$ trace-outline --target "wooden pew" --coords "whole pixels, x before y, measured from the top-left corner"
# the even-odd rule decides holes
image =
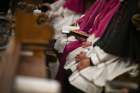
[[[16,40],[18,40],[20,43],[23,49],[20,51],[28,51],[34,54],[30,55],[32,56],[25,55],[21,55],[20,59],[20,63],[18,69],[19,67],[18,74],[23,75],[39,77],[46,77],[46,71],[47,67],[45,65],[46,60],[45,56],[46,46],[53,37],[54,31],[53,27],[52,26],[49,22],[49,20],[46,14],[42,13],[38,14],[34,14],[32,8],[36,6],[37,3],[32,0],[23,0],[27,5],[23,9],[20,7],[16,9],[15,16],[15,24],[16,24],[15,28],[15,32]]]
[[[3,52],[0,57],[1,57],[0,64],[0,73],[1,71],[0,76],[0,93],[13,93],[13,87],[14,79],[16,75],[17,65],[18,67],[18,62],[20,51],[20,44],[19,46],[17,42],[16,42],[14,37],[11,37],[8,47],[5,52],[4,50]]]
[[[45,48],[39,46],[46,46],[52,38],[54,33],[54,29],[53,28],[49,23],[47,19],[47,16],[43,14],[39,15],[35,15],[30,11],[22,9],[16,9],[15,16],[15,36],[12,36],[9,43],[9,47],[7,48],[5,52],[2,53],[2,55],[0,55],[0,93],[14,93],[13,86],[14,80],[17,74],[18,75],[22,75],[34,77],[46,78],[47,77],[47,73],[45,64],[46,60],[45,55]],[[33,55],[30,56],[26,55],[22,55],[20,54],[24,51],[29,51],[33,52]],[[25,0],[26,3],[33,4],[32,0]],[[23,44],[27,44],[28,46],[28,47],[23,49]],[[30,47],[29,48],[30,45],[34,45]]]

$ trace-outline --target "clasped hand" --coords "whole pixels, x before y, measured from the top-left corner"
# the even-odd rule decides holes
[[[80,52],[80,54],[78,54],[75,58],[76,62],[79,62],[77,66],[77,70],[79,71],[89,66],[90,66],[90,58],[86,56],[86,52]]]

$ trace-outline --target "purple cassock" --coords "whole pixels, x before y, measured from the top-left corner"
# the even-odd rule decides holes
[[[77,13],[81,13],[81,14],[85,12],[85,0],[67,0],[64,5],[63,7],[65,8],[69,8],[68,9],[73,11]]]
[[[80,27],[79,31],[83,31],[90,35],[94,34],[96,36],[94,37],[98,37],[100,38],[103,34],[104,33],[106,28],[111,20],[111,19],[115,13],[116,13],[119,8],[120,4],[120,0],[96,0],[89,10],[85,13],[85,15],[78,20],[77,19],[77,23],[78,23]],[[64,72],[63,68],[66,61],[66,58],[69,53],[75,49],[81,46],[82,45],[82,41],[76,41],[72,42],[65,46],[62,56],[60,59],[60,64],[59,69],[57,74],[56,79],[61,81],[62,84],[63,82],[63,73],[64,75],[63,70]],[[72,0],[74,1],[76,1],[76,0]],[[69,0],[71,1],[73,1],[71,0]]]

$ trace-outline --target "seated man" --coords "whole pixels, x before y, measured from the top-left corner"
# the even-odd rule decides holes
[[[140,42],[140,36],[139,38],[140,33],[138,28],[139,28],[135,19],[135,13],[137,12],[138,6],[137,7],[138,0],[134,2],[130,0],[128,0],[127,3],[124,2],[115,15],[107,28],[105,33],[104,34],[94,45],[93,49],[89,50],[88,55],[84,52],[80,53],[77,57],[76,55],[76,61],[79,61],[76,66],[76,70],[72,70],[75,72],[69,77],[70,84],[71,84],[76,87],[83,91],[89,90],[87,91],[90,91],[86,93],[100,93],[100,88],[105,86],[107,81],[110,81],[123,74],[132,71],[131,76],[136,77],[138,72],[137,68],[139,64],[140,60],[140,48],[139,50],[140,45],[139,40]],[[130,6],[133,6],[131,11]]]
[[[10,7],[9,5],[11,0],[3,0],[5,1],[0,1],[0,39],[1,37],[0,42],[0,50],[6,49],[9,39],[10,32],[9,29],[10,31],[9,27],[10,29],[9,20],[7,16],[8,10]]]
[[[48,12],[48,14],[51,18],[52,19],[51,22],[53,25],[55,29],[55,34],[54,38],[57,39],[63,36],[62,32],[60,31],[62,31],[62,27],[64,26],[73,24],[73,22],[79,18],[82,13],[84,13],[85,9],[85,5],[84,0],[66,0],[68,1],[64,1],[66,2],[56,11],[55,12],[51,10],[52,11]]]
[[[80,40],[78,39],[67,44],[67,41],[66,43],[66,47],[65,45],[63,50],[61,46],[62,53],[63,52],[61,57],[60,60],[60,65],[59,70],[57,76],[57,78],[63,80],[62,78],[64,65],[65,64],[67,60],[67,56],[73,51],[79,52],[79,49],[78,51],[76,50],[82,47],[83,48],[90,46],[96,42],[103,34],[104,33],[107,26],[111,20],[111,19],[115,14],[119,8],[120,4],[120,1],[119,0],[115,0],[115,1],[110,0],[103,2],[99,0],[97,0],[85,14],[84,16],[83,16],[78,20],[79,26],[80,27],[77,32],[84,32],[88,34],[89,36],[86,40],[80,39]],[[77,53],[72,53],[72,57],[75,54]],[[72,58],[71,56],[70,60]],[[112,7],[109,7],[110,6]]]

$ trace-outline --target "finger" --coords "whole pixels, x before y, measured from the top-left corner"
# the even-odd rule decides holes
[[[75,58],[75,60],[79,60],[79,53]]]
[[[76,57],[75,60],[77,63],[78,61],[79,63],[80,59]]]
[[[87,67],[88,66],[79,66],[78,71],[80,71]]]
[[[84,54],[85,56],[86,52],[85,51],[81,51],[80,54]]]
[[[79,67],[79,71],[84,69],[88,67],[87,65],[83,65]]]
[[[85,48],[88,46],[85,44],[80,47]]]
[[[77,65],[77,69],[79,72],[80,68],[80,64]]]

